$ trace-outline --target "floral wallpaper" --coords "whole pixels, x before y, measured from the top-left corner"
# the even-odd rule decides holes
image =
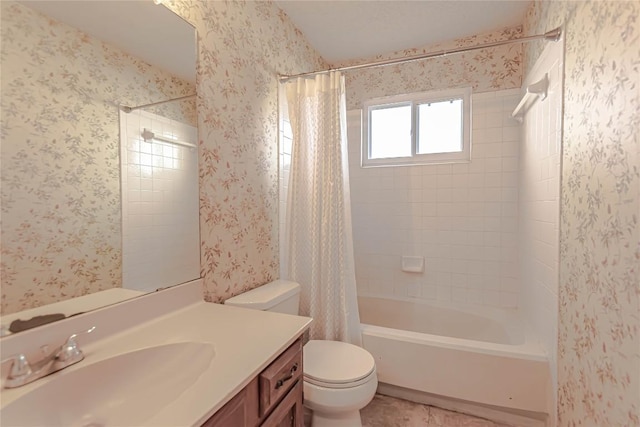
[[[525,34],[544,32],[564,23],[566,36],[563,158],[560,234],[560,260],[558,370],[558,426],[640,426],[640,228],[638,222],[640,204],[640,3],[630,1],[536,2],[529,8],[524,25]],[[527,68],[533,64],[541,49],[540,44],[530,44],[525,53]]]
[[[483,92],[505,89],[520,88],[522,81],[522,44],[514,44],[488,49],[484,49],[446,57],[354,71],[346,72],[347,109],[361,108],[363,100],[393,95],[447,88],[472,86],[474,92]],[[340,66],[422,54],[424,53],[521,37],[521,27],[513,27],[434,45],[406,50],[350,62],[332,65]]]
[[[199,142],[201,261],[206,300],[219,302],[244,291],[278,278],[279,267],[278,228],[278,88],[277,75],[305,72],[327,66],[285,15],[273,2],[243,2],[174,0],[167,3],[169,7],[198,29],[199,63],[197,74],[197,99]]]
[[[22,144],[3,144],[2,311],[7,313],[119,285],[121,272],[118,172],[118,143],[107,128],[113,119],[117,126],[117,112],[112,103],[136,105],[157,100],[156,92],[173,97],[191,93],[194,88],[155,71],[101,44],[102,56],[89,48],[97,42],[65,26],[38,15],[20,4],[2,1],[2,83],[2,140],[26,141]],[[199,129],[201,260],[206,300],[217,302],[274,279],[278,276],[277,75],[303,72],[327,66],[274,2],[220,2],[177,0],[164,3],[198,29],[199,65],[197,75],[197,122]],[[112,81],[106,65],[124,70],[127,77]],[[72,57],[87,69],[79,71],[64,64]],[[194,121],[194,106],[185,108],[186,122]],[[37,40],[37,48],[27,47],[44,30],[50,37]],[[58,126],[61,138],[45,138]],[[23,68],[4,66],[14,60],[23,62]],[[154,108],[154,113],[176,117]],[[62,79],[51,80],[50,75],[60,75]],[[16,286],[29,282],[29,289]],[[141,85],[147,92],[135,92]],[[73,167],[63,172],[62,165]]]
[[[2,297],[0,312],[6,314],[114,287],[121,286],[121,247],[118,104],[136,105],[193,93],[194,85],[170,75],[66,25],[53,20],[19,3],[1,1],[2,119],[2,145],[1,198],[2,220],[1,265]],[[195,102],[166,105],[155,110],[161,114],[187,122],[195,123]]]

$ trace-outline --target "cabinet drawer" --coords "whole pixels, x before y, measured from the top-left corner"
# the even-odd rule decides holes
[[[261,427],[303,427],[304,423],[303,419],[304,417],[302,391],[303,381],[298,381],[295,385],[282,401],[261,425]]]
[[[303,370],[302,361],[302,340],[298,339],[273,362],[259,375],[259,383],[260,401],[259,408],[261,417],[267,414],[297,382],[301,378]]]

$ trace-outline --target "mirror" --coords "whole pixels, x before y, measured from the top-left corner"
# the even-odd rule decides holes
[[[2,298],[0,309],[3,329],[15,318],[26,320],[38,315],[60,314],[67,316],[120,301],[156,289],[199,278],[197,149],[173,142],[197,143],[195,97],[159,104],[125,113],[118,106],[134,107],[195,95],[196,29],[164,6],[150,1],[95,1],[1,1],[2,133],[0,182],[2,218],[1,242]],[[144,281],[146,272],[156,272],[153,280]],[[154,138],[142,137],[145,128]]]

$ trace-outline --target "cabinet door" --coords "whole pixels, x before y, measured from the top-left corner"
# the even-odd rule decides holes
[[[258,380],[256,378],[204,423],[201,427],[255,427],[258,421]]]
[[[300,379],[264,422],[260,427],[303,427],[303,405],[302,382]]]

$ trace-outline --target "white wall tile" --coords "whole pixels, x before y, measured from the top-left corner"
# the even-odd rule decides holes
[[[526,111],[522,130],[522,141],[519,151],[519,173],[518,212],[520,225],[518,243],[521,297],[520,304],[528,322],[550,355],[551,366],[556,366],[557,326],[558,261],[559,245],[558,231],[559,217],[559,191],[558,179],[561,168],[559,157],[560,144],[558,136],[561,130],[557,112],[561,110],[561,95],[555,90],[550,90],[551,95],[545,99],[537,99]],[[562,86],[561,75],[548,71],[554,68],[562,67],[562,48],[553,53],[546,49],[534,66],[532,72],[526,78],[525,85],[539,80],[545,73],[549,72],[550,87],[557,87],[560,91]],[[504,136],[512,137],[515,131],[505,129]],[[505,282],[505,290],[514,283]]]
[[[123,287],[145,291],[188,281],[200,276],[200,261],[197,150],[163,143],[143,141],[140,135],[141,127],[149,128],[155,133],[194,143],[197,139],[197,132],[194,127],[146,112],[138,111],[121,115],[122,170],[127,172],[122,175],[123,199],[123,252],[127,254],[123,259]]]

